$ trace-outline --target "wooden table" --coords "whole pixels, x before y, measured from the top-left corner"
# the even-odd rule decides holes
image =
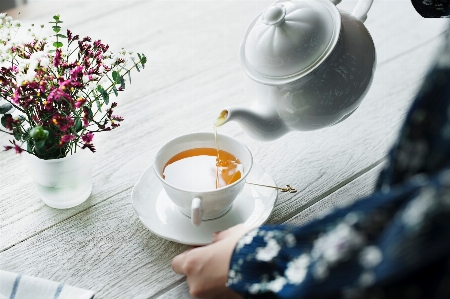
[[[212,1],[44,1],[8,11],[14,18],[20,10],[19,20],[41,24],[48,22],[53,14],[60,13],[65,27],[82,36],[87,35],[110,44],[113,50],[121,47],[146,54],[149,60],[145,71],[133,75],[131,84],[120,96],[116,112],[126,118],[120,128],[109,133],[97,134],[94,140],[98,151],[94,156],[92,195],[86,202],[72,209],[60,210],[49,208],[41,201],[20,156],[11,152],[0,152],[0,268],[6,270],[53,280],[96,291],[96,298],[190,298],[184,277],[173,273],[170,266],[172,258],[190,247],[157,237],[143,226],[131,208],[130,197],[132,189],[160,146],[173,137],[195,131],[212,131],[212,122],[224,106],[251,102],[254,87],[239,65],[238,49],[246,28],[255,15],[269,5],[271,1]],[[336,126],[314,132],[294,132],[270,143],[257,142],[245,135],[237,124],[230,123],[220,129],[221,133],[232,135],[248,145],[255,158],[279,185],[290,183],[300,191],[295,194],[280,194],[268,223],[290,223],[300,225],[335,207],[346,205],[372,192],[377,175],[385,163],[386,155],[397,134],[408,107],[433,57],[447,23],[445,19],[423,19],[414,10],[409,0],[376,0],[365,23],[376,44],[378,63],[372,87],[359,108],[350,118]],[[338,6],[348,11],[354,7],[355,1],[346,0]],[[1,145],[7,145],[7,136],[0,135]]]

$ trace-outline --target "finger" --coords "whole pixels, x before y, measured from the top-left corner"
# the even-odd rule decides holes
[[[184,273],[184,268],[183,266],[187,258],[187,252],[191,250],[188,250],[174,257],[174,258],[172,261],[171,266],[174,272],[178,274],[186,275],[185,271]]]
[[[222,231],[217,231],[213,233],[212,238],[212,242],[214,243],[220,240],[219,235]]]
[[[238,230],[242,227],[242,224],[238,224],[238,225],[231,227],[226,230],[214,233],[212,239],[213,239],[213,243],[224,239],[231,235],[234,232]]]

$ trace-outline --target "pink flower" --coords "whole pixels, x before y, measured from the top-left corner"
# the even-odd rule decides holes
[[[5,123],[5,128],[9,130],[13,130],[13,125],[15,122],[15,121],[12,116],[11,114],[6,114],[4,115]]]
[[[68,41],[70,42],[72,39],[73,35],[71,31],[67,29],[67,33]]]
[[[17,88],[14,93],[13,97],[12,98],[13,103],[18,104],[19,104],[19,99],[20,97],[18,92],[19,90],[19,88]]]
[[[89,125],[89,119],[88,121],[89,115],[89,111],[87,107],[84,107],[83,110],[83,118],[82,116],[83,125],[86,127],[90,126]]]
[[[83,135],[82,136],[83,143],[84,142],[88,144],[91,142],[94,136],[95,135],[90,132],[89,132],[87,133]]]
[[[87,101],[85,98],[80,98],[82,97],[78,98],[75,104],[75,107],[78,108],[82,107]]]
[[[16,154],[19,154],[24,150],[21,148],[16,144],[14,146],[14,147]]]
[[[70,102],[71,104],[73,101],[69,94],[65,92],[64,92],[62,88],[58,88],[51,91],[47,98],[47,102],[50,103],[54,101],[59,101],[63,98],[64,98]],[[64,88],[65,90],[65,86],[63,84]]]
[[[59,49],[57,50],[56,50],[54,59],[53,60],[53,66],[55,66],[56,67],[61,65],[61,63],[62,53],[60,49]]]
[[[67,116],[65,117],[58,114],[54,114],[52,118],[52,123],[58,127],[60,131],[65,132],[69,130],[74,124],[74,120],[69,116]]]
[[[75,135],[71,134],[67,135],[63,135],[61,138],[60,143],[59,141],[59,146],[62,146],[71,141],[74,139],[75,139]]]
[[[70,71],[70,75],[71,79],[76,80],[79,78],[80,74],[82,74],[82,70],[83,70],[82,66],[76,66],[75,68]]]
[[[16,141],[14,141],[11,143],[15,146],[4,146],[4,151],[7,151],[13,148],[14,148],[16,153],[19,154],[23,152],[23,149],[14,142]]]

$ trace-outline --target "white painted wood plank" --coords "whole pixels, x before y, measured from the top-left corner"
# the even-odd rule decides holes
[[[149,165],[157,148],[173,136],[202,129],[210,130],[208,124],[225,105],[249,102],[247,97],[252,95],[248,80],[239,67],[235,53],[240,41],[243,24],[247,25],[250,13],[256,11],[251,2],[231,2],[223,9],[215,6],[217,2],[206,2],[211,4],[211,15],[222,22],[218,25],[212,21],[209,34],[199,35],[192,55],[202,56],[203,49],[200,45],[206,45],[208,61],[203,68],[192,71],[197,65],[195,59],[183,64],[178,61],[173,64],[168,63],[166,69],[177,70],[184,77],[168,78],[156,82],[157,88],[152,90],[153,78],[157,78],[163,64],[180,53],[167,50],[172,39],[163,39],[166,47],[158,52],[162,60],[147,72],[133,78],[132,90],[120,96],[121,104],[116,113],[124,115],[126,120],[121,128],[113,132],[95,137],[98,151],[94,159],[94,191],[90,199],[79,207],[64,211],[51,209],[41,203],[19,157],[10,153],[0,152],[2,171],[0,175],[1,189],[0,223],[2,238],[1,248],[6,248],[122,191],[132,186],[137,180],[145,167]],[[386,24],[392,24],[392,20],[381,18],[379,27],[369,28],[373,34],[375,42],[387,38],[397,58],[389,61],[378,68],[372,89],[357,112],[342,124],[325,130],[305,133],[295,132],[269,144],[256,142],[243,135],[237,125],[231,124],[221,128],[221,132],[237,136],[250,147],[255,157],[279,183],[296,183],[296,187],[303,191],[291,200],[280,198],[279,205],[274,212],[274,221],[282,221],[291,216],[287,202],[294,201],[299,205],[324,192],[385,155],[416,87],[426,69],[437,42],[433,41],[418,50],[413,50],[421,41],[411,38],[408,48],[391,37],[385,37],[382,31]],[[439,34],[443,27],[432,27],[432,35],[414,18],[415,34],[421,34],[422,38]],[[219,28],[223,28],[224,45],[235,45],[224,52],[211,41]],[[135,43],[152,52],[152,43],[159,43],[156,32],[153,39]],[[203,23],[190,26],[191,32],[184,28],[176,29],[185,35],[193,34]],[[229,22],[235,27],[229,30],[224,21],[238,18],[239,22]],[[390,31],[392,35],[407,35],[391,26]],[[223,61],[214,66],[214,57],[223,57]],[[396,10],[403,10],[406,2],[401,2]],[[239,6],[240,15],[235,12]],[[188,5],[198,5],[196,1]],[[344,132],[353,132],[350,136]]]
[[[183,277],[171,271],[170,262],[173,257],[189,247],[159,238],[148,231],[140,222],[134,214],[129,202],[129,190],[119,194],[109,201],[101,203],[44,231],[5,251],[0,254],[0,265],[2,269],[62,282],[75,286],[96,291],[95,299],[108,298],[147,298],[157,293],[162,289],[175,283]]]
[[[329,213],[335,209],[342,208],[350,205],[360,199],[373,193],[378,176],[380,172],[385,165],[385,163],[381,163],[362,175],[348,183],[334,192],[312,205],[303,207],[303,209],[296,215],[285,222],[286,223],[297,225],[303,225],[311,221]]]

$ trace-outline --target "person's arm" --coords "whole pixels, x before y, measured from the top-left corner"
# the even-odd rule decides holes
[[[421,271],[427,271],[437,263],[450,275],[450,268],[446,269],[450,251],[450,170],[439,174],[429,180],[417,177],[405,184],[386,193],[378,193],[361,200],[346,209],[340,209],[319,220],[314,221],[302,227],[284,225],[272,226],[264,226],[251,231],[239,240],[232,255],[227,286],[233,290],[249,298],[339,298],[354,294],[366,299],[375,294],[383,287],[387,289],[396,285],[401,292],[407,292],[407,282],[416,279],[420,281],[414,285],[427,295],[435,291],[429,281],[432,277],[437,285],[445,278],[439,273],[432,273],[427,276],[428,281],[420,280]]]

